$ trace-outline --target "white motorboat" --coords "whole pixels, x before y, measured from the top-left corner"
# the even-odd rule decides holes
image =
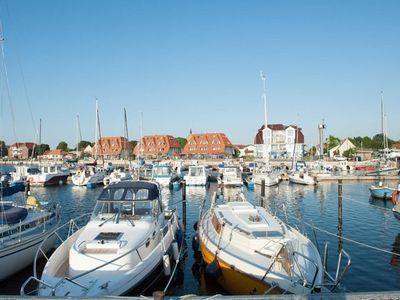
[[[127,170],[119,169],[117,169],[110,173],[110,175],[106,175],[103,180],[104,187],[105,186],[106,186],[113,183],[117,183],[122,181],[131,180],[133,179],[131,173]]]
[[[123,181],[104,188],[98,199],[90,220],[88,224],[71,235],[56,250],[49,259],[44,268],[41,278],[31,278],[20,288],[23,295],[27,283],[33,279],[39,283],[38,296],[97,297],[101,296],[122,295],[133,289],[160,266],[164,264],[164,271],[168,276],[169,256],[173,255],[176,260],[178,248],[176,241],[179,229],[178,220],[175,211],[163,209],[160,187],[157,183],[142,181]]]
[[[176,175],[173,171],[170,165],[154,165],[152,171],[152,180],[157,182],[163,187],[169,187],[172,183],[176,177]]]
[[[221,184],[222,184],[226,187],[232,186],[235,187],[239,187],[243,185],[243,181],[241,172],[239,167],[233,166],[223,166],[225,167],[220,167],[220,171],[221,175],[220,180],[221,178]]]
[[[63,184],[67,184],[67,179],[70,174],[68,170],[64,168],[59,165],[43,165],[41,166],[15,166],[16,170],[14,174],[13,174],[15,178],[24,179],[29,182],[31,186],[46,186]]]
[[[309,175],[308,174],[308,173],[303,170],[300,170],[288,175],[289,181],[290,182],[297,184],[308,185],[314,185],[317,183],[314,179],[314,178]]]
[[[106,175],[104,170],[96,168],[97,167],[91,166],[86,166],[86,167],[78,169],[75,174],[71,176],[71,179],[74,185],[81,186],[95,186],[101,184],[103,184],[103,181]]]
[[[265,165],[260,165],[262,166],[257,166],[254,171],[252,176],[252,180],[255,184],[262,185],[263,180],[265,185],[265,186],[270,187],[268,186],[273,186],[279,184],[280,180],[280,176],[272,171],[269,167]]]
[[[58,225],[59,220],[58,209],[50,210],[42,208],[40,203],[34,196],[28,196],[25,205],[20,206],[8,203],[0,202],[0,281],[27,267],[33,263],[35,256],[41,242],[45,240],[53,231]],[[45,253],[54,247],[55,237],[47,239],[42,248],[43,252]]]
[[[186,181],[186,185],[189,186],[205,186],[208,180],[205,166],[201,165],[193,165],[188,167],[188,174],[184,176],[184,180]]]
[[[308,294],[321,289],[324,277],[324,269],[320,255],[315,245],[305,236],[266,211],[263,207],[255,206],[246,201],[242,192],[234,201],[221,204],[215,204],[215,195],[210,209],[201,216],[198,228],[198,238],[203,259],[207,265],[205,275],[212,276],[231,294],[250,294],[281,293]]]

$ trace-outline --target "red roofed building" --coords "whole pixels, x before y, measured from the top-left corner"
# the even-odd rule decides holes
[[[267,147],[266,151],[268,151],[272,158],[293,158],[293,151],[295,151],[295,157],[300,158],[303,156],[304,148],[304,136],[300,128],[294,125],[273,124],[269,124],[267,127],[266,138],[267,136]],[[264,124],[258,131],[255,137],[254,142],[256,146],[256,157],[263,157],[264,145]]]
[[[227,156],[232,157],[234,150],[233,146],[229,139],[222,133],[206,133],[202,134],[189,134],[188,141],[183,150],[183,154],[188,155],[196,155],[217,156],[219,157],[223,156]]]
[[[63,159],[67,153],[67,152],[64,151],[60,149],[56,149],[52,150],[47,150],[43,153],[42,158],[46,159],[50,159],[59,160]]]
[[[169,135],[152,135],[150,136],[144,136],[141,141],[141,142],[137,144],[134,150],[134,154],[144,156],[148,157],[169,156],[169,157],[179,155],[181,152],[181,147],[179,143],[173,136]]]
[[[126,157],[130,155],[132,151],[131,145],[125,137],[118,136],[114,137],[103,137],[97,141],[93,148],[92,153],[93,156],[102,156],[108,159],[117,159]]]
[[[11,159],[15,158],[20,159],[27,159],[31,157],[35,148],[38,146],[34,143],[26,142],[22,143],[17,143],[13,144],[9,147],[8,154],[9,158]]]

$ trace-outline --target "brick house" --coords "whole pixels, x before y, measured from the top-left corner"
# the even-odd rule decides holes
[[[141,140],[136,146],[134,150],[135,155],[139,155],[146,157],[155,157],[166,156],[170,157],[179,155],[182,149],[179,143],[173,136],[169,135],[152,135],[148,136],[144,136]]]
[[[295,157],[299,158],[303,157],[304,149],[304,136],[302,132],[301,128],[294,125],[272,124],[268,124],[266,133],[267,141],[267,150],[272,158],[293,158],[293,152]],[[254,143],[256,147],[256,157],[262,157],[264,149],[264,124],[258,130],[254,140]]]
[[[131,145],[125,137],[119,136],[114,137],[103,137],[97,141],[92,150],[92,156],[102,156],[107,159],[118,159],[128,157],[132,153],[132,149]]]
[[[188,141],[183,150],[183,154],[191,156],[196,156],[219,157],[232,157],[234,153],[234,149],[232,144],[224,133],[205,133],[201,134],[189,134]]]
[[[8,157],[11,159],[27,159],[31,157],[35,148],[38,146],[34,143],[29,142],[26,142],[22,143],[15,143],[10,146],[8,150]]]

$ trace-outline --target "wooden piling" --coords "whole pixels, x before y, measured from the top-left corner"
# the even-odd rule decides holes
[[[262,179],[261,182],[261,196],[264,197],[265,197],[265,179]]]
[[[182,215],[184,231],[186,230],[186,182],[184,179],[182,182]]]
[[[338,244],[338,251],[340,252],[342,249],[342,238],[341,240],[342,234],[342,181],[340,178],[338,181],[338,237],[339,235]]]

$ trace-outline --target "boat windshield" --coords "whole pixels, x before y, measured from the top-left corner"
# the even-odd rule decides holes
[[[153,168],[153,176],[169,176],[171,174],[170,167],[166,166],[158,166]]]
[[[190,176],[203,176],[204,174],[204,168],[200,167],[191,167],[190,170]]]
[[[94,209],[91,220],[106,220],[115,216],[115,220],[123,219],[138,220],[142,219],[151,221],[156,218],[159,213],[159,208],[157,200],[150,200],[146,201],[98,201]]]
[[[239,169],[237,168],[224,168],[223,173],[227,175],[239,177],[240,175]]]

